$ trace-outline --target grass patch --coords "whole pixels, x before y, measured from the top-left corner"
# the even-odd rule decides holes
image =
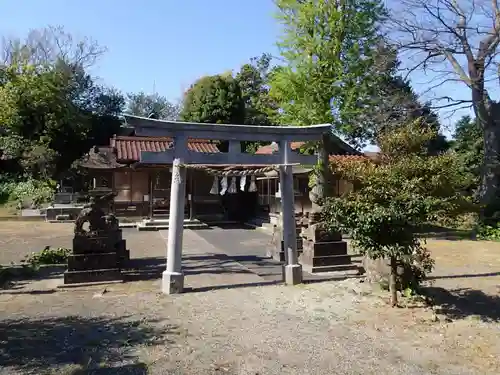
[[[34,252],[26,256],[22,263],[30,265],[34,267],[41,265],[46,265],[67,264],[68,257],[71,253],[71,249],[63,248],[51,248],[48,246],[39,252]]]

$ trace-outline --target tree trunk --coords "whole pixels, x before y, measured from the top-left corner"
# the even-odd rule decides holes
[[[498,201],[500,197],[500,180],[499,176],[500,156],[500,103],[495,103],[491,102],[489,106],[487,115],[478,119],[480,125],[483,131],[484,157],[481,172],[481,184],[479,197],[481,205],[481,221],[485,224],[490,225],[494,225],[498,222],[500,218],[499,214],[500,208]]]
[[[398,270],[397,263],[397,258],[391,255],[390,260],[390,272],[389,287],[391,298],[391,305],[392,307],[396,307],[398,303],[397,290],[397,274]]]

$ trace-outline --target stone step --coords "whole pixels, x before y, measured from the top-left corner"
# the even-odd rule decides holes
[[[107,253],[98,253],[88,254],[70,255],[68,258],[68,271],[98,270],[101,269],[110,269],[117,268],[119,263],[119,255],[115,252],[109,252]]]
[[[336,273],[340,272],[345,273],[353,273],[351,274],[356,275],[360,274],[360,267],[357,266],[352,264],[347,264],[343,265],[320,266],[318,266],[309,267],[303,266],[305,271],[309,272],[310,273]]]
[[[142,224],[145,226],[165,225],[169,225],[169,221],[170,222],[168,217],[164,218],[162,218],[146,219],[139,223]],[[199,221],[195,220],[184,219],[184,223],[188,223],[197,222]]]
[[[83,271],[66,271],[64,274],[64,284],[71,284],[84,283],[97,282],[114,281],[123,280],[123,276],[119,269],[115,268],[113,269],[103,269]]]
[[[168,224],[146,225],[145,225],[141,223],[137,225],[137,229],[140,231],[152,231],[165,230],[169,228]],[[183,228],[188,229],[202,229],[210,227],[205,223],[200,222],[198,223],[184,223]]]
[[[313,267],[331,266],[351,264],[351,257],[348,255],[335,255],[333,256],[314,256],[312,259],[312,263],[311,261]]]

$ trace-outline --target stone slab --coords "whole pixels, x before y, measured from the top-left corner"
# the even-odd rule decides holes
[[[255,285],[267,282],[265,280],[240,263],[235,261],[200,235],[200,233],[205,233],[205,231],[184,230],[183,247],[183,258],[182,262],[184,277],[184,290],[194,292],[215,289],[230,288],[236,286]],[[168,232],[161,232],[165,239]]]
[[[312,266],[316,267],[327,266],[342,265],[351,264],[351,257],[348,255],[341,255],[339,256],[334,256],[314,257],[312,258],[312,262],[307,262],[308,264],[312,264]]]

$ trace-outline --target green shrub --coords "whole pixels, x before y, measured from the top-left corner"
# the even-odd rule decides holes
[[[61,248],[53,248],[47,247],[39,252],[34,252],[26,256],[23,262],[29,264],[33,266],[44,265],[63,264],[67,263],[68,257],[71,253],[71,249]]]
[[[500,228],[497,224],[497,226],[482,226],[478,227],[477,232],[477,239],[481,240],[494,241],[500,241]]]
[[[54,181],[38,181],[33,179],[29,179],[24,181],[5,181],[0,183],[0,196],[4,201],[7,200],[13,202],[17,202],[19,206],[24,207],[33,205],[39,207],[41,204],[50,202],[53,200],[54,190]]]

